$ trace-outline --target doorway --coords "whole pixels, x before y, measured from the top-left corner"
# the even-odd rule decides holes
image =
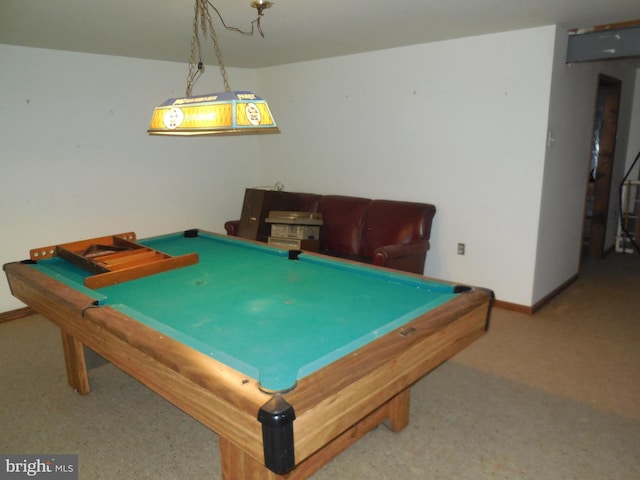
[[[593,134],[588,183],[587,188],[583,234],[583,255],[587,258],[602,258],[605,254],[606,229],[608,218],[610,193],[618,123],[618,117],[621,89],[621,81],[611,77],[599,75],[595,109]]]

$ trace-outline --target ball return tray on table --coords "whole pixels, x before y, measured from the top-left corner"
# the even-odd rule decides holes
[[[85,278],[84,283],[87,288],[95,289],[198,263],[199,257],[197,253],[174,256],[152,249],[135,242],[137,235],[132,232],[78,241],[59,245],[30,249],[30,258],[33,262],[58,256],[71,263],[94,274]]]

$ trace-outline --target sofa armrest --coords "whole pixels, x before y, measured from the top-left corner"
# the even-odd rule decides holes
[[[402,244],[388,245],[378,248],[374,251],[373,262],[374,265],[387,267],[410,272],[424,274],[424,263],[426,258],[426,254],[430,247],[429,240],[417,240],[412,242]]]
[[[240,220],[233,220],[225,222],[224,227],[228,235],[233,236],[237,236],[238,234],[239,227],[240,223]]]

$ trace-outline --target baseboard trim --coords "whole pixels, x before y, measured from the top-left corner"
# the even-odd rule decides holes
[[[554,298],[565,290],[579,278],[579,274],[577,273],[571,277],[557,288],[544,297],[533,306],[533,311],[534,313],[548,303]]]
[[[528,306],[506,302],[498,300],[495,300],[494,307],[525,314],[532,315],[548,303],[565,290],[579,278],[579,274],[576,274],[532,306]]]
[[[534,312],[533,307],[529,306],[502,301],[496,299],[493,305],[494,307],[510,311],[521,313],[528,315],[532,315]]]
[[[26,317],[32,315],[36,313],[36,311],[29,307],[25,307],[19,309],[8,311],[9,312],[0,313],[0,323],[6,322]]]

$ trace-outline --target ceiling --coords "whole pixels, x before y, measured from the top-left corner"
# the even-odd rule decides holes
[[[265,11],[261,23],[265,36],[244,36],[227,30],[214,17],[214,23],[221,46],[225,65],[232,67],[264,67],[482,34],[556,24],[568,29],[621,22],[640,19],[640,0],[302,0],[274,0],[274,5]],[[189,59],[194,11],[194,0],[22,0],[0,0],[0,43],[63,50],[122,56],[185,62]],[[211,0],[223,16],[227,25],[249,30],[258,12],[249,6],[251,0]],[[212,52],[205,57],[205,63],[215,63]],[[205,44],[205,50],[213,50],[210,44]]]

